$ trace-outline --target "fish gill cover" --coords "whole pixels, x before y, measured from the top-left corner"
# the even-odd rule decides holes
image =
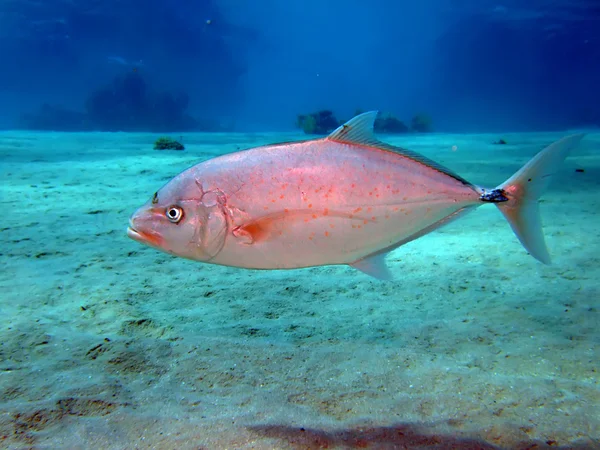
[[[597,85],[600,74],[600,11],[596,1],[451,1],[447,0],[416,2],[385,0],[374,3],[346,0],[287,2],[265,0],[256,2],[129,0],[125,1],[9,0],[0,3],[0,126],[65,130],[104,130],[167,131],[253,129],[288,129],[294,126],[297,115],[331,108],[342,120],[351,117],[356,109],[390,111],[407,123],[420,112],[433,118],[433,130],[553,129],[600,124],[600,90],[589,88]]]

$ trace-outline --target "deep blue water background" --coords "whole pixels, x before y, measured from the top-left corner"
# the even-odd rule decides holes
[[[22,114],[38,112],[44,103],[66,110],[85,113],[91,93],[114,85],[113,78],[136,74],[148,90],[171,92],[152,103],[154,108],[169,110],[171,102],[198,119],[240,130],[292,130],[298,113],[328,108],[342,118],[350,117],[357,108],[389,111],[406,120],[419,111],[432,116],[435,130],[466,132],[490,130],[549,130],[600,125],[600,4],[595,0],[532,1],[444,0],[407,1],[403,0],[287,0],[179,0],[173,3],[162,0],[46,0],[42,2],[17,0],[0,2],[0,128],[23,126]],[[128,128],[125,120],[118,115],[109,128]]]

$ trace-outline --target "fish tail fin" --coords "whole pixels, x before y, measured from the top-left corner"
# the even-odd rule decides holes
[[[545,192],[553,175],[558,172],[564,160],[570,151],[575,148],[584,136],[584,133],[565,137],[542,150],[511,177],[493,191],[504,196],[502,200],[492,200],[506,218],[517,237],[526,250],[534,257],[544,264],[550,264],[551,260],[548,252],[543,234],[538,204],[538,200]]]

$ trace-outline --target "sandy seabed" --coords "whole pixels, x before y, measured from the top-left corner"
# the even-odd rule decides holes
[[[391,449],[600,448],[600,133],[590,133],[568,160],[540,205],[553,264],[545,267],[526,254],[495,207],[485,206],[446,227],[395,251],[389,258],[397,282],[381,283],[347,267],[327,267],[288,271],[251,271],[207,265],[171,257],[126,238],[127,217],[167,180],[189,166],[216,155],[261,144],[302,138],[297,134],[185,134],[186,151],[162,153],[151,148],[156,135],[115,133],[0,132],[2,222],[0,231],[0,447],[15,449],[280,449],[360,448]],[[385,137],[386,141],[424,153],[477,184],[495,187],[543,147],[567,133],[509,134],[502,135],[443,135]],[[491,145],[501,136],[509,145]]]

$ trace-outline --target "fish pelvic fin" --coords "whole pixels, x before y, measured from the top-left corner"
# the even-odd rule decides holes
[[[534,157],[512,176],[493,191],[504,197],[493,200],[485,199],[483,194],[480,200],[494,202],[507,220],[520,242],[531,255],[544,264],[550,264],[551,260],[545,243],[539,211],[538,200],[544,194],[554,174],[559,171],[565,158],[579,143],[585,134],[577,134],[565,137],[545,148]]]

